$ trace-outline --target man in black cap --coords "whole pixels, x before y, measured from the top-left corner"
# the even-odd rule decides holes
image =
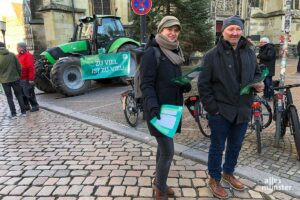
[[[221,178],[228,183],[232,187],[237,190],[243,190],[244,186],[240,181],[233,176],[234,171],[247,127],[249,121],[251,116],[251,112],[252,94],[240,96],[240,88],[252,82],[261,75],[256,59],[254,51],[250,49],[246,39],[242,35],[244,26],[243,21],[239,16],[233,16],[224,20],[222,30],[222,35],[217,45],[206,54],[201,65],[207,68],[199,74],[198,85],[199,94],[205,110],[210,114],[208,120],[211,131],[210,141],[211,141],[208,158],[208,170],[210,177],[208,185],[214,195],[219,198],[227,198],[228,194],[220,183]],[[264,86],[263,81],[255,85],[254,89],[259,92],[263,91]],[[226,142],[226,147],[225,160],[222,167],[222,157]]]

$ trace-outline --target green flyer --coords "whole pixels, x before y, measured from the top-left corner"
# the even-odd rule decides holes
[[[247,85],[243,87],[242,88],[240,92],[240,95],[246,95],[250,93],[252,87],[256,84],[264,80],[265,78],[269,73],[269,72],[268,68],[265,68],[262,72],[261,77],[260,77]]]
[[[199,73],[200,71],[204,71],[202,70],[206,68],[205,67],[201,67],[200,65],[198,66],[197,66],[191,70],[191,71],[184,75],[176,78],[172,80],[174,82],[178,84],[183,85],[190,83],[192,79],[196,77]]]
[[[180,122],[183,110],[183,106],[179,106],[169,105],[166,104],[161,106],[160,117],[162,119],[158,120],[157,117],[154,117],[154,118],[150,120],[150,122],[158,131],[167,136],[171,138],[173,138],[177,130],[179,123]]]

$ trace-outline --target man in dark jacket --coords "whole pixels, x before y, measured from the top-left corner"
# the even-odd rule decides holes
[[[276,57],[276,53],[274,45],[270,43],[270,40],[266,37],[262,37],[264,38],[261,38],[259,43],[260,47],[258,56],[257,57],[259,60],[259,65],[260,63],[262,70],[265,66],[266,67],[269,69],[269,73],[267,77],[265,78],[264,82],[265,86],[264,93],[264,98],[268,100],[270,100],[271,99],[273,95],[272,88],[273,83],[272,82],[272,78],[275,74],[275,67]]]
[[[203,103],[205,110],[210,114],[208,119],[211,132],[210,140],[211,141],[208,158],[208,170],[210,177],[208,185],[214,195],[219,198],[227,198],[228,194],[220,183],[221,178],[230,184],[235,189],[240,190],[244,190],[244,185],[237,179],[233,175],[234,170],[244,138],[251,115],[251,105],[253,98],[252,94],[240,96],[240,91],[242,87],[252,82],[261,75],[259,69],[254,51],[249,48],[246,38],[242,37],[243,27],[243,20],[238,16],[233,16],[224,20],[222,30],[222,35],[217,45],[206,54],[203,60],[202,66],[206,68],[199,74],[198,87],[200,98]],[[264,84],[261,82],[255,85],[255,89],[259,92],[263,90]],[[225,160],[222,168],[222,156],[225,146],[226,139],[227,140]]]
[[[11,118],[16,118],[16,109],[13,101],[12,90],[10,89],[13,89],[15,95],[18,101],[21,110],[22,116],[26,116],[26,112],[23,100],[22,98],[20,82],[21,70],[21,66],[16,57],[14,54],[9,52],[5,47],[4,43],[0,42],[0,83],[2,84],[8,103],[11,113]]]

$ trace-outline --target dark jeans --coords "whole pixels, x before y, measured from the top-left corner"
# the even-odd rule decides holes
[[[223,166],[223,172],[230,174],[233,174],[237,161],[242,144],[247,128],[247,123],[235,124],[235,122],[230,122],[221,115],[213,115],[209,117],[209,125],[211,130],[211,134],[210,138],[211,142],[209,150],[208,161],[208,171],[210,176],[219,182],[221,180],[222,164],[222,157],[225,146],[226,139],[227,140],[227,144],[226,148],[225,159]]]
[[[265,86],[264,91],[264,95],[263,95],[264,97],[269,99],[272,98],[273,94],[273,88],[272,90],[273,85],[272,80],[272,76],[267,76],[264,81]]]
[[[157,183],[156,184],[157,188],[162,192],[166,192],[167,190],[167,180],[171,164],[173,159],[174,151],[174,145],[173,138],[165,137],[155,137],[158,144],[157,148],[156,163],[156,179]]]
[[[26,112],[22,96],[22,90],[20,85],[20,81],[19,80],[17,81],[6,83],[2,83],[3,88],[6,96],[7,100],[11,113],[12,116],[15,116],[16,114],[16,109],[13,101],[12,88],[17,99],[21,110],[21,113],[26,113]]]
[[[22,80],[21,80],[20,84],[22,88],[23,101],[24,101],[25,108],[30,108],[29,104],[30,102],[31,107],[37,107],[39,106],[37,102],[34,90],[34,85],[30,85],[28,81]]]

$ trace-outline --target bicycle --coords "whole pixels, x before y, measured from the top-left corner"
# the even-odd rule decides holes
[[[254,100],[252,104],[251,105],[252,110],[251,119],[249,127],[250,129],[255,130],[257,142],[257,151],[260,155],[261,151],[261,135],[262,129],[264,129],[268,127],[271,124],[272,120],[272,110],[267,101],[260,97],[255,93],[254,94]]]
[[[200,131],[204,136],[209,138],[211,133],[208,123],[208,113],[205,111],[203,106],[198,95],[194,95],[196,96],[191,96],[187,97],[184,101],[185,106],[187,107],[190,114],[192,115],[196,122],[198,126]]]
[[[135,98],[134,89],[134,84],[133,77],[131,77],[126,80],[131,84],[132,89],[126,91],[121,94],[122,108],[127,122],[130,126],[135,127],[137,126],[138,119],[140,111],[141,112],[143,112],[142,99],[140,98]]]
[[[275,141],[275,146],[279,146],[279,140],[285,135],[287,126],[288,127],[290,127],[290,131],[294,138],[295,143],[298,156],[298,160],[300,160],[300,125],[299,118],[296,107],[293,103],[292,93],[291,92],[291,88],[298,87],[300,87],[300,84],[290,84],[292,85],[288,85],[276,87],[272,88],[277,91],[278,91],[274,96],[274,119],[276,124]]]

